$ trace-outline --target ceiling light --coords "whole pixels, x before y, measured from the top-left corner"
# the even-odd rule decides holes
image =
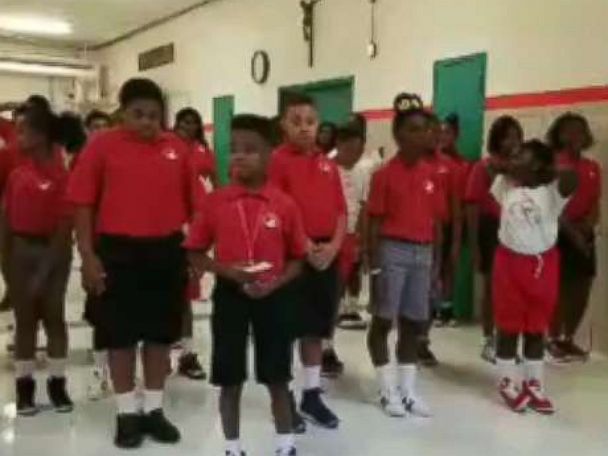
[[[8,15],[0,15],[0,29],[7,31],[31,34],[44,35],[67,35],[72,33],[72,27],[70,23],[61,20],[41,17]]]
[[[51,76],[64,77],[77,77],[90,79],[94,79],[99,75],[93,66],[80,68],[65,65],[52,65],[32,62],[32,63],[5,61],[0,60],[0,73],[6,72],[11,73],[23,73],[27,74]]]

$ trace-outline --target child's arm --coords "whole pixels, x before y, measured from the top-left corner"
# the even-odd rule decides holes
[[[205,272],[210,272],[216,275],[217,277],[225,279],[240,285],[244,285],[251,282],[255,279],[255,275],[244,270],[223,264],[210,257],[207,251],[203,250],[190,250],[188,253],[188,259],[190,267],[199,277]]]
[[[95,253],[94,244],[94,222],[95,216],[93,207],[89,206],[79,206],[75,209],[74,218],[74,222],[78,249],[82,259],[82,275],[83,287],[88,291],[96,295],[102,295],[105,291],[105,279],[106,275],[102,263]]]
[[[368,236],[367,240],[368,260],[368,269],[372,275],[376,275],[380,269],[380,258],[378,248],[379,248],[380,230],[382,220],[380,217],[370,216],[368,219]]]
[[[466,207],[467,224],[469,243],[472,250],[473,260],[476,270],[479,270],[481,266],[481,254],[479,242],[479,208],[477,204],[468,204]]]

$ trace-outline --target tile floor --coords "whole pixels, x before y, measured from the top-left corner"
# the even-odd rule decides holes
[[[479,359],[479,331],[475,328],[451,328],[434,331],[434,347],[442,362],[440,367],[422,372],[421,390],[436,414],[432,419],[388,419],[376,408],[373,371],[369,364],[362,332],[339,332],[338,349],[346,365],[345,377],[326,385],[328,401],[343,420],[340,429],[334,432],[311,428],[307,435],[299,439],[299,454],[307,456],[343,455],[354,456],[422,454],[427,455],[490,455],[494,456],[545,455],[608,456],[608,360],[598,355],[585,364],[549,368],[550,388],[560,411],[554,416],[515,415],[501,407],[494,392],[492,368]],[[8,338],[6,331],[0,330],[0,456],[110,456],[124,454],[112,446],[113,406],[111,399],[93,403],[87,402],[85,395],[89,367],[86,350],[90,336],[89,330],[79,322],[82,297],[75,278],[70,288],[68,311],[72,346],[69,373],[72,394],[77,404],[75,412],[68,416],[59,416],[48,410],[33,418],[14,418],[13,383],[10,360],[3,351]],[[169,448],[150,443],[132,454],[144,456],[168,455],[222,455],[222,443],[215,390],[207,384],[171,378],[165,403],[168,414],[180,426],[184,438],[180,445]],[[243,438],[250,456],[273,455],[273,434],[266,392],[261,388],[251,383],[246,390],[242,423]],[[208,306],[201,304],[197,307],[197,344],[204,359],[208,360]],[[40,388],[40,403],[46,402],[44,388]],[[44,378],[42,370],[39,375],[41,385]]]

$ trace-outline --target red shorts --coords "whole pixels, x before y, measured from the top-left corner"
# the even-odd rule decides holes
[[[500,330],[509,333],[545,333],[551,321],[557,305],[559,294],[559,280],[560,262],[558,249],[554,248],[538,256],[518,254],[500,245],[496,251],[494,263],[492,287],[494,314],[496,325]]]
[[[343,284],[348,284],[353,274],[357,272],[357,267],[359,263],[360,249],[359,241],[357,235],[353,234],[347,234],[345,238],[341,249],[338,256],[338,267],[340,278]]]

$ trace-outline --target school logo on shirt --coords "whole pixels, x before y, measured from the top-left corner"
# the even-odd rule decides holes
[[[178,155],[174,148],[167,148],[163,150],[162,153],[168,160],[176,160],[178,159]]]
[[[439,174],[446,174],[450,171],[449,170],[446,166],[442,165],[443,166],[439,166],[438,170]]]
[[[331,167],[329,163],[325,161],[320,161],[319,163],[319,167],[322,172],[326,173],[330,173],[331,171]]]
[[[427,193],[430,194],[434,193],[435,188],[435,184],[432,181],[428,180],[427,180],[424,185],[424,188]]]
[[[263,223],[266,228],[270,229],[274,229],[278,228],[279,224],[279,219],[277,215],[275,213],[269,212],[264,217]]]
[[[52,183],[51,181],[43,181],[38,183],[38,188],[42,191],[47,191],[51,189]]]

